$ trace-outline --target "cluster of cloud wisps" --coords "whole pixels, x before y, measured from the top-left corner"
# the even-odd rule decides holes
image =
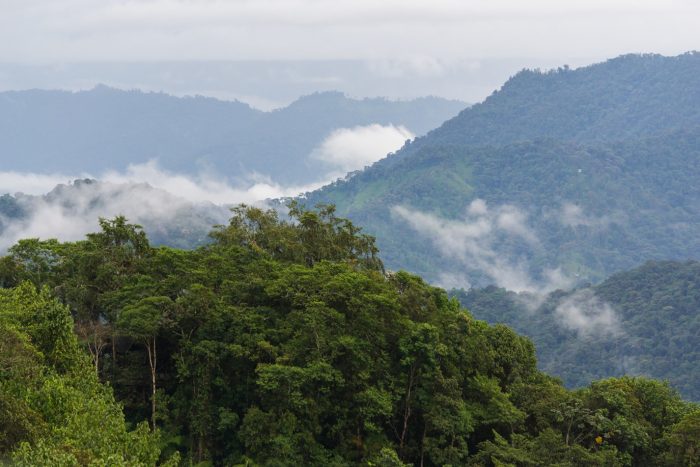
[[[26,214],[22,219],[1,219],[0,250],[4,250],[22,238],[57,238],[61,240],[75,240],[96,229],[98,218],[125,215],[131,220],[152,228],[164,228],[176,222],[186,213],[190,222],[197,220],[205,223],[224,222],[227,210],[218,207],[242,203],[251,204],[264,204],[265,200],[296,196],[316,189],[352,171],[362,168],[398,149],[414,135],[405,127],[373,125],[337,129],[329,134],[308,157],[311,163],[323,163],[329,172],[315,183],[303,185],[281,185],[265,175],[253,173],[242,174],[234,179],[209,171],[192,174],[176,173],[160,167],[157,161],[129,165],[125,170],[110,170],[100,174],[51,174],[12,172],[0,172],[0,195],[20,193],[33,196],[17,196]],[[97,179],[100,183],[70,183],[78,179]],[[68,185],[62,189],[54,190],[57,185]],[[40,196],[50,192],[50,196]]]
[[[203,241],[213,225],[225,223],[230,213],[228,207],[204,201],[197,201],[195,196],[188,199],[137,181],[116,182],[84,179],[58,185],[45,195],[15,194],[15,200],[22,213],[19,217],[0,214],[0,253],[23,238],[57,239],[64,241],[81,240],[87,233],[99,230],[98,218],[112,218],[119,215],[125,216],[130,222],[142,225],[154,240],[167,241],[171,244],[190,245]]]
[[[524,260],[511,258],[496,249],[497,233],[520,239],[531,248],[542,248],[534,231],[528,224],[528,215],[513,205],[504,205],[493,208],[479,198],[470,203],[463,218],[458,220],[444,219],[429,213],[420,212],[404,206],[394,206],[391,213],[406,222],[420,234],[430,239],[436,249],[447,258],[458,259],[465,268],[479,271],[485,274],[495,283],[510,290],[518,292],[535,292],[542,293],[570,285],[570,281],[557,269],[544,272],[548,279],[544,285],[533,279]],[[459,275],[452,273],[443,277],[453,286]],[[462,286],[468,287],[472,284],[462,282]]]
[[[225,178],[210,172],[203,172],[196,174],[186,174],[176,173],[162,168],[154,160],[141,164],[130,164],[124,171],[110,170],[100,174],[49,174],[18,172],[0,172],[0,193],[20,193],[38,195],[47,193],[56,186],[78,179],[95,179],[112,184],[137,183],[145,183],[176,195],[191,202],[211,202],[217,204],[251,203],[267,199],[294,195],[317,188],[323,184],[326,180],[310,185],[284,186],[274,182],[268,177],[257,174],[248,174],[236,184]]]
[[[558,268],[544,270],[539,279],[534,278],[525,258],[513,258],[511,253],[499,249],[497,242],[502,237],[520,240],[529,248],[535,250],[542,248],[534,229],[530,225],[527,213],[513,205],[489,206],[483,199],[475,199],[470,203],[461,219],[446,219],[403,206],[394,206],[391,210],[392,214],[407,223],[419,234],[430,240],[436,250],[450,262],[458,261],[460,268],[443,273],[438,281],[446,288],[467,288],[471,285],[464,271],[477,271],[486,275],[494,284],[519,293],[519,299],[532,313],[544,303],[548,293],[558,289],[569,289],[575,285],[575,278],[571,277]],[[599,335],[617,335],[620,331],[617,314],[611,306],[597,297],[589,289],[575,291],[556,306],[555,317],[561,326],[585,337],[593,333]],[[577,226],[581,225],[605,228],[611,220],[604,216],[597,217],[586,215],[581,207],[564,202],[558,215],[558,221],[564,225]]]

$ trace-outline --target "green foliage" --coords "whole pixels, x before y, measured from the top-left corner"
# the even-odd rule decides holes
[[[700,411],[697,410],[688,414],[675,425],[671,429],[669,433],[667,433],[665,441],[669,447],[668,451],[663,453],[659,456],[662,463],[669,466],[695,466],[700,465]]]
[[[245,247],[258,252],[263,252],[278,261],[299,263],[311,266],[320,260],[358,262],[369,268],[381,270],[383,265],[377,256],[378,252],[372,237],[360,233],[360,229],[347,220],[335,216],[335,206],[317,206],[317,211],[306,210],[293,200],[289,206],[289,215],[293,223],[279,220],[276,211],[241,205],[232,209],[233,214],[228,226],[222,226],[214,230],[211,235],[220,245]]]
[[[9,253],[19,275],[34,280],[0,292],[0,449],[18,465],[190,465],[342,466],[475,465],[665,465],[677,459],[693,459],[694,409],[664,384],[644,379],[607,379],[574,393],[537,370],[533,344],[504,325],[491,326],[476,319],[443,291],[406,272],[385,273],[372,240],[346,220],[337,218],[331,206],[310,212],[293,203],[289,220],[280,220],[274,212],[243,206],[236,208],[229,226],[215,228],[212,244],[190,252],[151,247],[140,229],[121,218],[101,222],[102,230],[77,243],[27,242]],[[51,258],[43,264],[33,258]],[[52,297],[51,289],[65,304]]]
[[[583,289],[593,293],[601,303],[607,303],[615,313],[619,332],[611,334],[602,328],[582,335],[564,325],[556,310],[563,301],[575,296],[576,292],[553,292],[535,311],[527,308],[527,297],[495,287],[454,292],[457,297],[476,317],[492,323],[502,323],[531,338],[536,346],[541,369],[564,380],[568,387],[585,386],[595,379],[626,374],[641,374],[667,380],[687,398],[696,401],[700,400],[700,374],[696,364],[700,356],[700,321],[697,314],[700,309],[700,263],[693,261],[683,263],[666,261],[647,263],[635,269],[614,275],[598,285]]]
[[[39,291],[28,281],[13,289],[0,289],[0,415],[0,456],[11,456],[13,465],[154,465],[158,459],[160,452],[156,438],[141,427],[128,432],[121,408],[115,401],[110,390],[99,383],[86,355],[81,351],[73,331],[73,321],[67,308],[51,296],[46,288]]]

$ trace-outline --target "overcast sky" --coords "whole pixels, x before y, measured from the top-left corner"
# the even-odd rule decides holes
[[[672,55],[700,48],[700,0],[235,0],[0,0],[0,88],[21,88],[23,83],[39,80],[37,86],[50,87],[52,75],[46,76],[46,67],[96,61],[118,63],[180,61],[327,61],[347,60],[363,62],[367,79],[405,81],[405,90],[397,91],[393,97],[415,97],[410,94],[440,94],[468,100],[484,95],[515,67],[532,66],[582,65],[629,52],[652,52]],[[250,92],[233,88],[207,89],[204,84],[175,89],[175,84],[147,77],[126,73],[120,78],[125,86],[160,88],[176,92],[198,92],[239,98]],[[300,67],[297,79],[317,88],[339,88],[358,77],[309,74]],[[483,72],[491,77],[478,86],[456,86],[459,76],[484,81]],[[249,98],[270,99],[269,105],[289,98],[256,91]],[[71,75],[72,82],[54,81],[53,87],[76,87],[80,70]],[[110,81],[110,75],[106,72],[93,78],[82,76],[85,85],[94,80]],[[369,88],[348,91],[361,94],[378,95]],[[24,76],[15,68],[24,65]],[[488,66],[504,68],[497,73]],[[430,83],[435,83],[435,92],[430,92]]]

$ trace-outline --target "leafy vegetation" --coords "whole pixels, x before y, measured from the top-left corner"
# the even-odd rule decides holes
[[[80,347],[73,329],[73,320],[67,307],[50,296],[48,289],[37,290],[30,282],[25,282],[12,289],[0,289],[0,415],[0,452],[4,455],[11,453],[12,464],[21,466],[50,465],[153,465],[159,458],[158,438],[143,424],[129,431],[120,406],[115,402],[111,390],[99,382],[87,355]]]
[[[540,366],[546,372],[561,378],[570,387],[585,386],[595,379],[626,374],[639,374],[667,380],[687,398],[700,401],[700,374],[697,369],[700,328],[700,263],[693,261],[683,263],[664,261],[647,263],[631,271],[616,274],[599,285],[570,292],[557,291],[550,294],[536,310],[528,309],[526,295],[520,295],[495,287],[457,292],[456,297],[478,318],[493,323],[503,323],[531,338],[537,347]],[[603,329],[595,329],[582,335],[574,329],[567,328],[559,307],[573,297],[582,302],[582,291],[591,291],[598,300],[598,309],[607,304],[614,310],[618,332],[610,333]],[[582,318],[593,319],[583,313]]]
[[[434,131],[422,141],[432,146],[436,140],[445,145],[501,145],[546,137],[563,141],[593,142],[630,140],[661,134],[700,122],[700,112],[696,105],[700,97],[698,71],[700,67],[700,52],[691,52],[670,58],[654,54],[628,54],[596,64],[576,69],[564,67],[547,71],[523,70],[514,76],[482,103],[472,106]]]
[[[212,231],[213,243],[190,251],[151,246],[142,229],[120,217],[100,221],[101,230],[78,242],[22,240],[0,262],[0,327],[0,441],[0,452],[21,465],[101,465],[173,463],[208,465],[475,465],[693,465],[698,462],[697,406],[683,401],[667,383],[628,377],[601,380],[574,392],[537,370],[533,344],[507,327],[476,320],[443,291],[406,272],[385,273],[373,240],[326,205],[313,212],[292,204],[289,220],[280,220],[275,212],[243,206],[236,208],[229,223]],[[112,398],[112,392],[124,409],[124,417]]]

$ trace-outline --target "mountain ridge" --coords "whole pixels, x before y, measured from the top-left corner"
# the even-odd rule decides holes
[[[496,279],[463,272],[471,266],[435,246],[435,235],[422,234],[391,214],[391,207],[399,205],[431,216],[434,223],[465,222],[465,211],[471,202],[482,200],[492,207],[514,206],[525,219],[523,226],[533,230],[545,251],[516,246],[511,239],[498,239],[502,232],[495,230],[494,252],[512,261],[533,265],[531,273],[535,282],[543,280],[545,270],[562,267],[569,276],[596,282],[616,271],[630,268],[646,259],[679,259],[700,258],[700,248],[691,232],[700,225],[699,194],[694,188],[700,151],[700,53],[689,53],[677,57],[645,56],[625,56],[577,70],[562,69],[549,72],[526,71],[519,73],[488,99],[465,110],[425,136],[406,144],[402,149],[351,177],[304,195],[304,203],[336,203],[340,214],[351,218],[376,237],[391,269],[408,269],[439,283],[441,268],[467,276],[461,285],[485,285]],[[606,102],[607,109],[591,104],[588,112],[565,105],[573,94],[584,100],[597,93],[597,102]],[[543,102],[532,88],[551,89],[551,81],[563,89]],[[649,117],[620,132],[615,129],[641,112]],[[634,104],[622,99],[636,83]],[[545,110],[550,113],[544,122],[534,117]],[[596,131],[602,125],[610,126],[606,133]],[[607,78],[618,81],[619,86],[610,86]],[[589,120],[583,131],[580,120]],[[509,126],[514,120],[524,127]],[[513,103],[513,96],[524,102]],[[673,120],[665,117],[675,112]],[[648,68],[649,74],[638,73]]]
[[[226,101],[200,96],[178,97],[156,92],[128,91],[102,86],[89,91],[50,91],[44,90],[10,91],[0,93],[0,152],[10,155],[4,170],[36,172],[65,172],[98,174],[106,170],[117,170],[156,158],[165,169],[190,173],[206,168],[234,177],[255,173],[267,175],[279,183],[302,184],[316,182],[324,176],[323,169],[308,156],[331,132],[340,128],[375,124],[405,126],[418,135],[426,132],[461,110],[466,104],[439,98],[431,98],[408,101],[392,101],[379,98],[356,100],[337,92],[319,93],[303,97],[285,108],[269,112],[257,110],[239,101]]]

